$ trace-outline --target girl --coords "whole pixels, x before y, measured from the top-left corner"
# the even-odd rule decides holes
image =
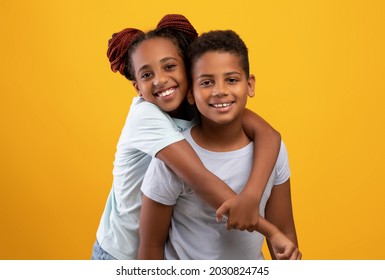
[[[145,173],[152,157],[158,157],[183,180],[194,188],[195,193],[217,210],[218,221],[225,213],[228,217],[227,228],[254,231],[257,225],[259,216],[259,202],[276,160],[280,144],[280,135],[260,117],[248,110],[244,113],[243,126],[249,138],[255,140],[254,167],[247,184],[242,192],[238,196],[222,181],[206,169],[196,154],[180,132],[194,125],[199,121],[195,108],[189,105],[185,98],[191,85],[186,73],[188,67],[186,54],[189,45],[197,36],[197,32],[187,19],[180,15],[166,15],[154,30],[146,33],[136,29],[129,28],[113,35],[110,41],[107,54],[114,72],[118,71],[131,81],[139,96],[134,98],[124,127],[118,143],[114,162],[113,183],[97,233],[97,240],[94,245],[92,259],[136,259],[139,241],[138,232],[142,195],[140,188]],[[227,106],[225,103],[216,106]]]

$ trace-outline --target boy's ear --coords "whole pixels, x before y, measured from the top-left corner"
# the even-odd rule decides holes
[[[187,96],[187,100],[190,105],[194,105],[195,103],[195,101],[192,89],[190,88],[188,91]]]
[[[255,93],[255,86],[256,80],[254,75],[252,73],[249,77],[248,82],[248,96],[250,97],[254,97]]]
[[[133,81],[132,80],[132,84],[139,96],[143,96],[142,95],[137,82]]]

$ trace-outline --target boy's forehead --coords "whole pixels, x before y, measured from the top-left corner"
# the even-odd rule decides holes
[[[241,58],[233,53],[222,51],[207,51],[198,58],[196,60],[193,65],[193,74],[197,74],[197,72],[209,72],[204,74],[206,74],[222,72],[226,72],[231,69],[236,70],[239,72],[244,73],[244,71],[242,67]]]

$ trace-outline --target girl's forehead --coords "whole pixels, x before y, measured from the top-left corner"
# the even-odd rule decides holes
[[[154,48],[159,51],[166,50],[170,51],[174,51],[178,52],[178,47],[171,38],[157,37],[153,37],[155,38],[150,38],[146,39],[139,44],[137,48],[137,49],[142,48],[146,48],[146,49],[150,48]]]
[[[141,42],[133,52],[131,58],[135,61],[138,57],[142,60],[154,59],[155,57],[169,56],[181,58],[181,56],[178,48],[171,39],[159,37],[147,39]]]
[[[136,70],[144,65],[151,65],[154,63],[159,63],[167,57],[169,58],[173,58],[179,61],[184,61],[180,54],[178,49],[175,45],[171,39],[165,38],[159,37],[161,38],[155,37],[157,38],[152,38],[144,40],[138,45],[136,49],[132,54],[131,58],[133,63]]]

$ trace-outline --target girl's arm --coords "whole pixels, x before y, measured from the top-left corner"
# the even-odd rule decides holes
[[[173,170],[175,174],[193,188],[193,189],[196,194],[210,205],[216,209],[225,201],[236,196],[235,192],[224,182],[208,170],[206,168],[187,140],[181,140],[164,148],[156,154],[156,157],[163,161],[167,166]]]
[[[259,202],[276,161],[279,150],[280,142],[280,134],[261,118],[250,110],[246,110],[244,118],[244,128],[250,138],[255,139],[254,158],[252,173],[245,188],[238,197],[230,187],[217,177],[207,170],[195,152],[186,140],[179,141],[164,148],[157,153],[156,157],[160,159],[180,177],[184,181],[192,187],[197,195],[217,210],[217,217],[219,221],[223,215],[228,215],[227,228],[254,231],[256,228],[259,218]]]
[[[266,220],[273,224],[289,239],[298,248],[298,244],[293,214],[292,207],[290,187],[290,179],[284,183],[273,187],[271,194],[266,206],[265,213]],[[271,247],[271,242],[267,239],[268,246],[273,259],[277,257],[276,253]],[[298,250],[298,255],[297,259],[302,257],[301,253]]]
[[[239,195],[228,200],[217,210],[217,216],[219,220],[226,212],[230,216],[226,226],[229,229],[235,228],[243,230],[254,231],[258,223],[259,215],[259,207],[260,201],[277,159],[279,152],[281,140],[280,134],[263,119],[249,109],[245,109],[243,120],[243,127],[248,137],[254,141],[254,147],[253,166],[251,174],[245,187]]]
[[[168,235],[169,228],[172,214],[173,206],[164,205],[154,201],[147,197],[148,196],[143,195],[142,207],[141,210],[139,231],[140,239],[140,243],[138,251],[138,259],[145,259],[160,260],[164,259],[164,248]]]

